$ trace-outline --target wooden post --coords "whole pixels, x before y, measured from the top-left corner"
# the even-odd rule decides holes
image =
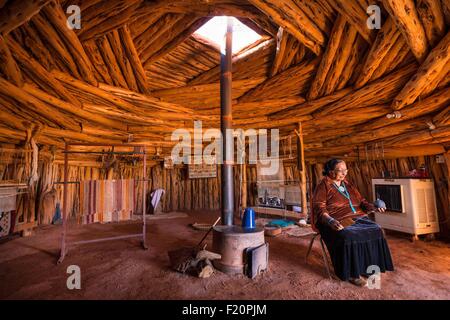
[[[142,212],[143,220],[143,229],[142,234],[143,238],[142,241],[142,245],[144,249],[148,249],[148,247],[146,243],[146,203],[147,183],[147,156],[146,149],[145,147],[141,150],[143,150],[143,178],[142,176],[143,184],[143,193],[142,197],[143,205],[143,214]]]
[[[69,172],[68,161],[68,156],[69,146],[66,142],[65,146],[64,159],[64,175],[63,180],[64,178],[63,191],[63,199],[62,222],[62,233],[61,246],[60,257],[57,263],[59,264],[64,260],[66,252],[66,238],[68,213],[67,212],[68,208],[67,204],[68,198],[68,176]]]
[[[449,206],[447,207],[450,207],[450,150],[445,153],[444,154],[446,164],[448,173],[447,172],[447,176],[448,184],[447,182],[448,187],[447,194],[448,202]],[[447,223],[447,227],[450,227],[450,223],[448,221]],[[450,213],[447,208],[447,214],[450,214]],[[447,216],[446,218],[448,218]]]
[[[298,131],[296,132],[298,137],[298,142],[297,155],[298,159],[297,163],[299,174],[300,180],[299,185],[300,183],[301,201],[302,211],[302,215],[307,215],[307,204],[306,187],[307,189],[306,173],[304,153],[304,147],[303,136],[302,125],[300,121],[298,124]]]

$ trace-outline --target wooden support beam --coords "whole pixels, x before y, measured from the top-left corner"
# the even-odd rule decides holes
[[[433,122],[434,124],[439,126],[450,125],[450,105],[447,105],[443,110],[433,117]],[[447,92],[450,90],[446,89]]]
[[[59,3],[55,2],[51,2],[42,9],[43,13],[47,19],[53,26],[65,44],[69,52],[70,52],[82,78],[89,83],[93,85],[97,85],[97,81],[94,75],[94,69],[91,62],[87,56],[81,43],[74,31],[68,28],[67,23],[67,18]]]
[[[183,42],[188,38],[199,28],[204,24],[212,18],[210,17],[207,17],[198,19],[192,23],[185,29],[173,38],[168,42],[160,49],[148,58],[145,62],[145,67],[148,68],[151,64],[165,56],[174,50],[179,44]]]
[[[155,96],[139,94],[128,90],[115,87],[100,83],[98,88],[112,94],[115,96],[120,98],[133,104],[134,105],[141,106],[148,110],[152,110],[154,112],[160,111],[164,111],[176,113],[179,115],[181,113],[188,115],[191,115],[195,112],[191,108],[163,101],[156,97]]]
[[[305,163],[305,159],[303,135],[302,124],[300,121],[298,124],[298,130],[296,133],[298,137],[297,160],[297,166],[299,173],[300,181],[299,185],[300,185],[301,200],[302,214],[308,214],[307,197],[306,193],[307,191],[306,168]]]
[[[48,46],[43,42],[36,29],[34,28],[32,22],[23,24],[19,29],[17,29],[10,34],[15,35],[17,40],[16,32],[18,33],[20,32],[23,36],[23,47],[26,51],[30,52],[35,59],[43,66],[45,70],[50,70],[59,67],[55,59],[56,57],[50,53]]]
[[[326,141],[324,144],[325,147],[329,147],[343,145],[355,145],[386,138],[408,132],[412,132],[417,130],[429,128],[427,123],[431,120],[428,116],[423,118],[414,119],[391,125],[381,128],[373,130],[366,130],[355,132],[352,134],[343,138],[341,137],[331,140]]]
[[[305,102],[305,98],[298,96],[292,96],[284,98],[272,99],[250,102],[234,104],[233,107],[233,117],[240,118],[248,118],[260,116],[266,116],[285,110],[290,109],[290,107],[302,104]],[[216,108],[211,109],[214,113],[218,114],[219,110]]]
[[[165,38],[165,33],[171,28],[179,21],[186,16],[182,14],[167,14],[157,21],[151,26],[142,34],[134,40],[137,50],[143,63],[151,57],[155,52],[151,48],[159,42],[164,42]]]
[[[358,32],[368,43],[372,44],[374,40],[376,34],[376,30],[370,30],[367,26],[367,22],[368,16],[366,12],[368,6],[360,5],[359,0],[334,0],[328,2],[339,14],[343,16],[345,20],[355,28]]]
[[[128,25],[126,25],[119,29],[119,33],[125,53],[131,65],[136,81],[138,87],[140,92],[145,94],[149,93],[148,86],[146,78],[144,69],[136,49],[132,38],[130,32]]]
[[[40,35],[42,40],[49,45],[54,52],[52,52],[55,56],[73,76],[79,79],[83,79],[80,74],[77,66],[69,50],[61,37],[59,33],[48,21],[46,17],[45,18],[42,13],[34,16],[31,21]]]
[[[375,129],[383,127],[404,121],[433,113],[440,110],[446,106],[450,103],[450,90],[446,89],[441,90],[436,92],[432,95],[422,100],[420,100],[402,109],[400,118],[393,118],[389,119],[384,116],[369,123],[365,124],[365,129]],[[436,123],[434,118],[432,122]]]
[[[445,161],[447,169],[447,186],[449,186],[447,190],[447,203],[449,208],[450,206],[450,150],[447,150],[444,154]],[[447,226],[449,226],[449,224],[447,221]]]
[[[0,33],[0,74],[3,74],[5,78],[17,86],[22,87],[23,85],[23,80],[22,75],[20,69],[17,64],[12,55],[6,42],[7,40]]]
[[[290,68],[265,81],[253,89],[246,93],[238,99],[239,103],[269,99],[272,99],[295,95],[302,95],[305,91],[315,72],[319,63],[319,59],[317,58],[311,61],[306,61]]]
[[[100,52],[96,42],[94,39],[91,39],[83,42],[83,46],[96,72],[95,73],[99,82],[103,82],[108,84],[113,85],[113,81],[110,75],[107,67]]]
[[[346,66],[354,67],[355,62],[349,63],[352,59],[353,48],[359,48],[359,46],[355,44],[357,40],[358,34],[356,29],[350,24],[346,24],[344,31],[345,37],[342,37],[338,51],[337,55],[335,56],[327,75],[320,94],[321,96],[331,94],[337,89],[340,79],[344,79],[342,76]],[[347,72],[350,73],[345,77],[348,81],[353,70],[353,68]],[[353,57],[357,58],[355,54]],[[344,82],[344,86],[347,81]]]
[[[108,70],[112,80],[115,86],[126,88],[128,89],[128,86],[117,60],[110,42],[106,36],[99,38],[96,41],[101,53],[106,66]]]
[[[0,34],[5,35],[14,29],[31,19],[34,15],[38,14],[42,7],[46,6],[51,0],[31,0],[27,1],[17,0],[9,0],[5,6],[0,9]]]
[[[143,96],[131,91],[124,91],[129,97],[136,96],[136,101],[140,101],[139,104],[131,103],[103,89],[108,88],[117,92],[119,90],[103,84],[99,84],[100,88],[92,86],[88,84],[78,80],[58,71],[55,70],[51,73],[66,86],[78,92],[82,95],[92,95],[96,97],[97,101],[101,102],[105,106],[100,106],[95,113],[99,113],[103,107],[106,116],[112,115],[116,120],[121,116],[127,116],[127,112],[135,124],[141,117],[143,123],[166,123],[166,121],[180,120],[180,114],[175,110],[172,112],[162,111],[162,109],[167,110],[171,104],[163,103],[158,103],[158,99]],[[188,119],[192,117],[192,110],[191,115],[188,113],[183,114],[184,118]],[[88,103],[83,106],[88,109]],[[114,108],[112,109],[107,107],[108,105]],[[156,110],[158,106],[160,110]],[[123,112],[119,113],[121,109]],[[173,107],[176,108],[175,104]]]
[[[334,127],[337,122],[340,126],[349,128],[364,123],[364,129],[367,130],[366,123],[370,124],[370,120],[378,118],[387,114],[391,110],[388,105],[374,105],[366,107],[350,109],[340,112],[331,113],[320,117],[316,117],[311,121],[305,124],[305,129],[310,129],[306,132],[309,132],[323,130]],[[355,127],[355,130],[358,130],[358,127]],[[388,124],[390,124],[387,119],[386,119]]]
[[[116,58],[117,63],[126,82],[129,89],[136,92],[139,90],[138,87],[131,63],[128,59],[128,57],[125,53],[120,38],[118,30],[114,30],[106,35],[112,48],[114,48],[113,52]]]
[[[305,58],[307,54],[307,50],[305,46],[294,37],[286,32],[287,40],[285,51],[282,58],[281,63],[279,67],[278,73],[284,71],[293,66],[304,62]]]
[[[277,31],[276,27],[267,19],[263,20],[264,19],[254,20],[247,18],[241,17],[237,19],[245,25],[254,31],[258,34],[262,36],[267,35],[265,36],[276,37]],[[261,21],[265,21],[261,27],[260,25]]]
[[[42,134],[50,137],[57,138],[62,138],[68,141],[78,141],[90,143],[101,143],[106,145],[116,143],[123,143],[124,141],[115,137],[108,137],[92,136],[92,135],[70,130],[66,130],[49,127],[44,127],[42,130]]]
[[[325,81],[328,73],[338,51],[339,47],[346,23],[346,21],[342,15],[338,15],[332,30],[329,41],[322,58],[314,79],[312,83],[309,91],[307,96],[308,100],[312,100],[316,99],[320,97],[320,92]]]
[[[39,100],[34,97],[22,89],[16,86],[4,79],[0,77],[0,94],[12,98],[20,103],[22,107],[30,110],[39,114],[43,117],[50,120],[55,124],[63,128],[66,128],[74,130],[80,130],[80,125],[70,117],[54,108]]]
[[[279,70],[285,53],[287,41],[289,37],[289,35],[284,30],[282,27],[279,27],[276,39],[277,39],[277,43],[275,56],[269,76],[271,77],[275,76],[278,72]]]
[[[8,38],[8,44],[12,54],[16,61],[29,76],[41,87],[44,91],[51,92],[58,96],[62,99],[66,101],[70,102],[76,106],[81,107],[81,102],[77,99],[70,93],[38,62],[32,57],[16,42],[9,37]]]
[[[392,18],[388,17],[383,24],[381,29],[378,33],[376,39],[366,57],[364,63],[364,65],[355,82],[354,87],[359,88],[363,87],[371,78],[374,73],[381,65],[385,63],[384,59],[395,45],[397,43],[402,43],[403,39],[394,22]]]
[[[142,2],[142,0],[131,0],[127,1],[119,0],[103,0],[87,8],[83,12],[83,27],[78,32],[79,38],[83,41],[93,38],[102,37],[107,33],[122,26],[130,21],[131,17]]]
[[[334,112],[342,111],[353,108],[357,106],[361,108],[372,105],[378,105],[390,103],[392,100],[404,86],[406,83],[416,71],[417,67],[416,63],[412,63],[386,76],[350,93],[346,96],[332,104],[327,106],[319,111],[315,112],[314,116],[317,117],[324,116]]]
[[[220,83],[215,83],[192,86],[190,85],[178,88],[174,88],[161,90],[157,90],[152,92],[154,96],[160,98],[161,100],[194,108],[206,107],[210,108],[215,106],[219,106],[220,102]],[[262,83],[266,78],[252,78],[254,79],[239,80],[233,81],[232,88],[233,99],[236,99],[244,93]]]
[[[275,5],[269,1],[265,0],[250,0],[251,3],[267,15],[272,18],[274,22],[288,31],[313,52],[317,55],[320,55],[322,51],[322,47],[325,46],[326,41],[326,37],[313,21],[294,4],[292,0],[285,0],[281,1]]]
[[[450,26],[450,3],[446,0],[441,0],[441,4],[443,13],[447,27]]]
[[[442,9],[440,0],[418,0],[416,5],[418,13],[424,27],[428,42],[431,48],[434,48],[435,46],[441,39],[445,34],[446,29],[445,20]]]
[[[350,50],[349,55],[341,73],[336,82],[336,85],[334,91],[342,89],[354,83],[354,79],[358,75],[360,71],[360,67],[368,46],[367,42],[363,39],[361,35],[357,34],[355,41]]]
[[[418,16],[414,0],[383,0],[384,7],[395,22],[412,51],[417,60],[421,63],[425,60],[429,50],[427,39],[423,25]]]
[[[395,43],[388,51],[384,56],[383,60],[374,71],[371,76],[370,80],[367,82],[371,82],[378,79],[392,71],[399,66],[408,64],[412,62],[415,58],[411,52],[409,46],[405,41],[403,37],[399,37]],[[362,81],[366,81],[363,78]],[[368,63],[371,64],[371,62]]]
[[[232,59],[233,67],[233,79],[238,80],[260,77],[266,77],[267,75],[266,68],[271,61],[274,47],[274,41],[271,39],[261,43],[253,48],[240,54],[235,55]],[[194,85],[207,84],[217,82],[219,82],[220,77],[220,65],[215,64],[215,66],[204,72],[188,82],[188,85]]]
[[[65,102],[42,91],[28,84],[24,85],[24,90],[35,97],[67,113],[69,113],[77,117],[89,122],[93,122],[106,127],[107,128],[113,128],[122,131],[126,131],[127,129],[126,125],[121,122],[109,119],[100,115],[92,113],[87,111],[82,108],[79,108],[67,102]]]
[[[423,92],[424,88],[431,82],[442,76],[445,76],[450,69],[450,32],[446,32],[448,33],[431,52],[412,78],[405,85],[392,102],[392,108],[395,110],[399,110],[413,103]],[[436,80],[434,83],[437,85]]]
[[[160,30],[152,36],[156,39],[151,45],[147,46],[141,54],[141,58],[144,64],[144,68],[148,68],[152,61],[157,61],[151,58],[160,51],[171,50],[176,46],[173,42],[170,47],[166,48],[167,45],[177,38],[176,43],[180,43],[179,39],[185,39],[189,37],[196,29],[190,29],[189,26],[195,23],[199,18],[195,15],[191,14],[189,15],[182,15],[173,20],[169,22],[168,27],[166,31]],[[186,33],[184,31],[187,29]]]
[[[328,96],[323,97],[315,100],[305,102],[291,107],[285,110],[274,112],[269,115],[269,121],[278,120],[285,120],[292,119],[293,123],[298,122],[297,117],[301,116],[308,115],[332,103],[337,101],[346,96],[352,92],[352,88],[346,88],[339,91]]]

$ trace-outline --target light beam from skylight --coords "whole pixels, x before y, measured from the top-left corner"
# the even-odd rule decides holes
[[[216,44],[221,48],[223,47],[224,37],[226,32],[227,24],[227,16],[216,16],[211,19],[196,31],[194,35],[198,34],[208,39]],[[245,47],[255,42],[261,38],[261,36],[234,17],[232,17],[233,23],[233,33],[232,52],[233,54],[238,52]]]

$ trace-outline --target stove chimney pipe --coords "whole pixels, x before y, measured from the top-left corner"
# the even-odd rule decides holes
[[[227,30],[225,40],[225,45],[221,51],[221,69],[220,86],[221,108],[221,117],[222,149],[223,162],[221,166],[221,193],[222,201],[221,218],[222,224],[230,226],[233,225],[234,209],[234,188],[233,159],[228,159],[234,148],[234,138],[231,136],[227,137],[227,129],[232,129],[232,97],[231,93],[232,87],[232,44],[233,22],[232,17],[227,17]]]

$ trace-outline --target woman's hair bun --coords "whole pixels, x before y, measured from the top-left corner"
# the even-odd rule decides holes
[[[327,176],[332,170],[333,172],[337,164],[343,162],[343,160],[334,158],[333,158],[329,160],[324,164],[324,169],[322,173],[324,175],[322,176]]]

